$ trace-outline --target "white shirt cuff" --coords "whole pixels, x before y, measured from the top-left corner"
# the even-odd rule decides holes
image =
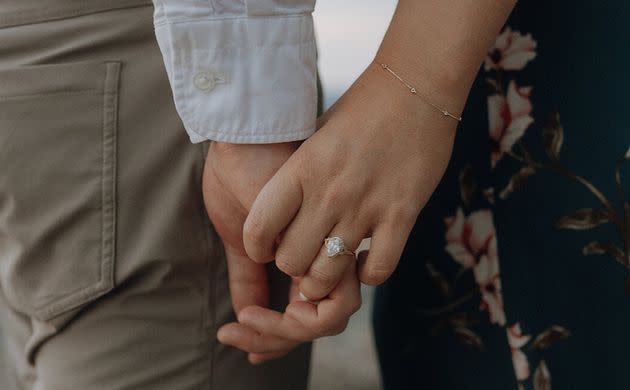
[[[286,15],[258,15],[253,17],[203,18],[159,22],[155,26],[155,33],[165,64],[177,111],[193,143],[211,140],[233,143],[276,143],[306,139],[315,132],[317,101],[316,72],[316,50],[312,14],[305,13]]]

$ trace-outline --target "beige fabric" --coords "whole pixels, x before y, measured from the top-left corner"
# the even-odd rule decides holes
[[[41,12],[26,12],[23,0],[2,0],[0,23],[3,10],[20,10],[21,17],[0,28],[0,293],[9,376],[14,389],[62,390],[165,389],[301,389],[306,387],[310,345],[306,345],[286,358],[254,368],[247,363],[245,354],[216,342],[217,327],[233,318],[221,245],[204,212],[199,183],[207,144],[190,144],[174,106],[166,74],[153,31],[152,5],[120,7],[121,1],[88,1],[79,16],[70,12],[65,18],[50,8],[50,20],[41,20]],[[286,280],[272,270],[275,305],[281,306],[286,296]],[[69,11],[76,0],[46,0],[47,6]]]

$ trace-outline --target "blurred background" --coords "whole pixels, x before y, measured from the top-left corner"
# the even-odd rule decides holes
[[[318,45],[318,65],[323,88],[325,109],[335,102],[361,73],[374,57],[391,18],[396,5],[396,0],[317,0],[314,16]],[[370,321],[372,299],[374,290],[364,286],[362,293],[363,297],[363,307],[352,318],[346,331],[340,335],[321,339],[315,342],[310,381],[310,390],[377,390],[381,389],[379,372]]]

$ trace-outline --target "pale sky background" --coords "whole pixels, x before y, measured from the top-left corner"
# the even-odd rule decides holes
[[[383,37],[396,5],[397,0],[318,0],[315,7],[314,18],[319,50],[319,69],[324,91],[324,103],[326,108],[345,91],[365,68],[373,58]]]

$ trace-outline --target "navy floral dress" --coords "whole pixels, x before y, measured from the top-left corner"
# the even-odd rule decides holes
[[[449,169],[426,208],[421,213],[396,272],[378,291],[373,316],[377,344],[386,389],[525,389],[630,390],[630,98],[630,1],[581,2],[521,0],[486,59],[469,98]]]

